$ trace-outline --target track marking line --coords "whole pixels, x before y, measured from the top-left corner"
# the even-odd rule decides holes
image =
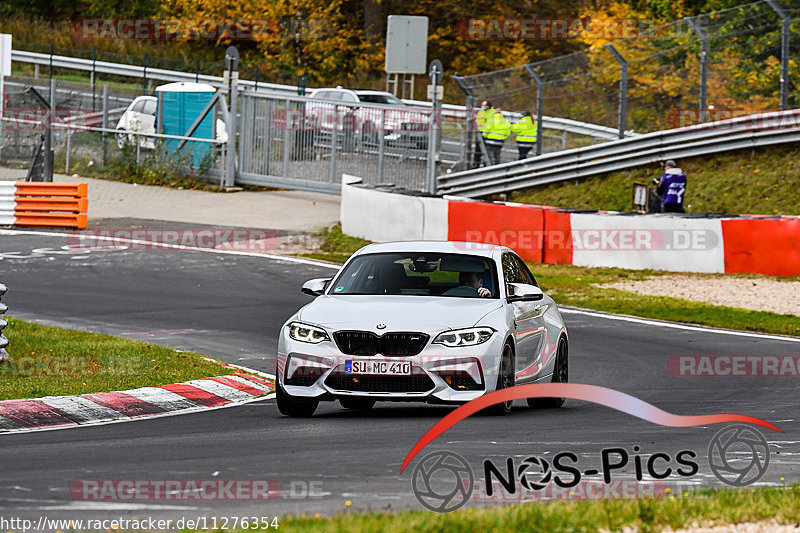
[[[624,315],[603,313],[568,307],[559,307],[559,311],[563,314],[576,314],[607,319],[660,327],[685,330],[690,331],[757,338],[771,340],[800,343],[800,338],[795,337],[775,335],[707,327],[687,325],[678,323],[640,318]]]

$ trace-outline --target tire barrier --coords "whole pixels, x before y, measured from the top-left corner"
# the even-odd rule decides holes
[[[88,197],[88,185],[84,183],[52,183],[0,181],[0,225],[66,227],[84,230],[87,226]]]

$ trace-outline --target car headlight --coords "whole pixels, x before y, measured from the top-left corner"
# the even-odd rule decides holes
[[[289,336],[293,339],[302,342],[317,344],[323,341],[331,339],[326,332],[326,331],[320,328],[299,322],[293,322],[288,325],[289,331]]]
[[[484,343],[491,337],[494,332],[493,328],[485,327],[477,327],[458,330],[454,330],[441,333],[434,339],[433,344],[441,344],[448,347],[473,346]]]

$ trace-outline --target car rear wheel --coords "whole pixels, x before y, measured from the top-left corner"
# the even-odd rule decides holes
[[[340,398],[340,404],[342,408],[353,410],[368,410],[372,408],[375,404],[376,400],[368,398]]]
[[[281,414],[291,417],[309,417],[313,415],[319,404],[319,400],[309,399],[302,399],[290,396],[276,380],[276,399],[278,408]]]
[[[509,344],[505,344],[504,346],[498,371],[496,390],[511,388],[515,385],[514,365],[513,356],[513,350]],[[513,401],[508,401],[493,405],[490,409],[492,414],[503,416],[511,414]]]
[[[568,344],[566,339],[562,337],[559,342],[554,370],[552,378],[552,383],[568,383]],[[529,407],[540,408],[557,408],[562,406],[565,402],[565,398],[528,398],[527,400]]]

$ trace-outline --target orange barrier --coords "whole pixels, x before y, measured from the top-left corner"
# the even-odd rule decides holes
[[[448,201],[448,239],[455,241],[477,242],[507,246],[515,250],[523,259],[536,262],[542,262],[543,209],[539,208],[477,202]]]
[[[88,194],[88,185],[84,183],[52,183],[30,182],[16,182],[16,186],[14,215],[16,219],[15,225],[32,226],[52,226],[82,229],[87,228]]]
[[[725,273],[747,272],[784,276],[797,276],[800,272],[800,220],[787,218],[785,219],[730,219],[721,221],[724,244]]]

